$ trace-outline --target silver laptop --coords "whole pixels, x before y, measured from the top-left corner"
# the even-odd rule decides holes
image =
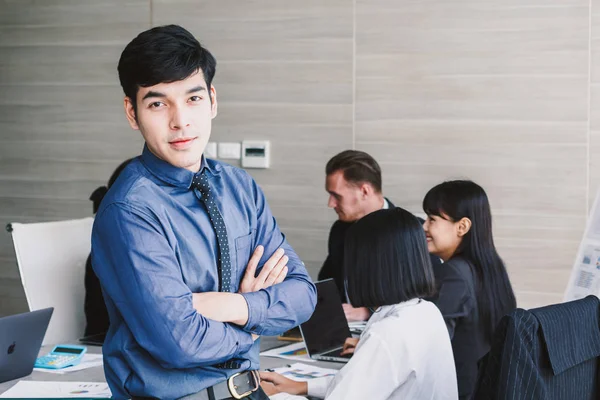
[[[336,284],[331,278],[327,280],[321,281],[315,283],[317,290],[317,303],[314,312],[309,320],[299,326],[307,349],[308,355],[312,358],[317,360],[341,362],[348,362],[352,355],[340,355],[344,343],[347,338],[351,337],[351,333],[343,309],[342,304]]]
[[[47,309],[38,310],[21,314],[0,318],[0,383],[19,378],[31,374],[42,344],[51,316],[53,312],[53,308],[45,308]]]

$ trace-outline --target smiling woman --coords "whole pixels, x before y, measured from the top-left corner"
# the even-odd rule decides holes
[[[458,180],[441,183],[431,189],[426,195],[423,201],[423,208],[428,217],[424,225],[429,251],[444,259],[444,264],[434,266],[434,270],[438,292],[431,300],[437,305],[445,319],[452,341],[457,372],[460,399],[469,399],[474,388],[478,374],[478,362],[489,350],[494,329],[502,316],[513,310],[516,306],[515,298],[505,266],[495,248],[492,232],[492,218],[488,198],[483,188],[473,182]]]

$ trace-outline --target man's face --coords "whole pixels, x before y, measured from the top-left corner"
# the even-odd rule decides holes
[[[329,194],[328,207],[333,208],[341,221],[350,222],[355,221],[361,218],[365,215],[364,208],[364,194],[361,187],[350,183],[344,179],[343,171],[338,171],[326,176],[326,190]]]
[[[200,71],[183,80],[170,83],[162,83],[149,87],[140,87],[137,94],[137,120],[130,98],[125,97],[125,108],[128,121],[133,129],[140,130],[150,151],[159,158],[175,166],[197,172],[200,167],[202,155],[210,136],[212,120],[217,115],[217,106],[216,93],[213,87],[207,88],[203,73]],[[209,91],[212,95],[212,104],[210,98]]]

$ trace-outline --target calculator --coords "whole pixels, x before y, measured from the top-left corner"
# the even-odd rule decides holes
[[[87,350],[86,346],[72,345],[57,345],[51,352],[46,355],[37,358],[34,366],[38,368],[59,369],[79,364]]]

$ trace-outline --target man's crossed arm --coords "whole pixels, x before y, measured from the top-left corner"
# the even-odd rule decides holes
[[[278,249],[267,261],[263,266],[257,277],[256,272],[260,260],[264,252],[263,246],[258,246],[249,261],[243,278],[240,284],[238,293],[220,292],[215,292],[193,293],[193,305],[195,310],[205,317],[216,321],[233,323],[242,327],[247,324],[249,315],[249,307],[245,299],[241,294],[259,291],[280,283],[284,281],[288,271],[287,263],[290,259],[284,253],[282,248]]]

